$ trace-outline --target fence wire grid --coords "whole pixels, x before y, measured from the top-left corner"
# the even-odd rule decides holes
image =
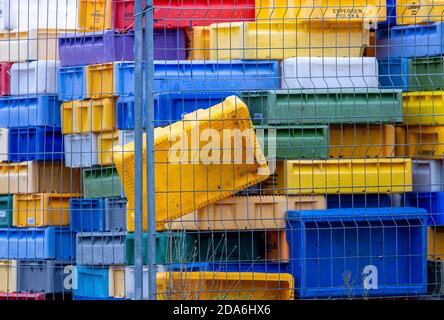
[[[443,299],[444,287],[444,0],[148,0],[0,0],[0,300],[233,300],[354,299]]]

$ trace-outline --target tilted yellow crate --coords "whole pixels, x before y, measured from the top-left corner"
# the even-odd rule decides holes
[[[409,125],[444,125],[444,91],[422,91],[418,92],[409,92],[403,93],[403,108],[404,124]]]
[[[425,23],[444,20],[444,0],[396,0],[396,23],[399,25],[404,25]]]
[[[112,165],[114,156],[113,147],[119,145],[118,140],[119,134],[118,136],[118,131],[112,131],[110,132],[103,132],[98,135],[97,143],[98,155],[98,163],[103,166]]]
[[[341,193],[345,194],[358,193],[386,193],[407,192],[412,191],[412,164],[411,159],[399,159],[395,158],[379,159],[370,159],[299,160],[283,161],[277,162],[275,174],[263,184],[268,192],[290,194],[334,194]]]
[[[62,103],[61,108],[62,133],[65,134],[83,133],[92,132],[99,133],[105,131],[113,131],[116,127],[116,107],[117,97],[109,97],[109,98],[81,100],[70,101]]]
[[[361,22],[373,22],[386,20],[386,0],[322,0],[318,1],[308,0],[255,0],[256,13],[257,21],[268,21],[273,20],[278,21],[283,19],[290,22],[294,22],[318,19],[334,21]]]
[[[316,20],[307,22],[289,23],[275,22],[271,23],[263,22],[238,22],[214,24],[210,25],[210,60],[241,59],[283,59],[300,56],[327,57],[362,57],[365,46],[369,44],[369,29],[359,22],[323,22]]]
[[[254,129],[249,113],[248,107],[237,96],[231,96],[226,98],[224,102],[205,110],[201,110],[185,115],[183,120],[163,128],[156,128],[154,132],[155,143],[154,147],[155,155],[155,197],[157,228],[162,231],[166,222],[192,212],[264,180],[269,177],[269,169],[261,148],[256,138]],[[122,147],[117,145],[114,149],[114,161],[128,201],[127,210],[127,227],[130,232],[134,230],[134,141]],[[139,173],[143,175],[143,196],[144,230],[147,230],[146,219],[147,210],[146,195],[146,151],[145,139],[143,139],[143,172]],[[211,147],[209,148],[208,138],[211,137]]]
[[[80,197],[80,194],[68,194],[43,193],[39,194],[17,194],[13,196],[13,226],[20,227],[62,226],[69,225],[70,221],[69,199],[72,198]]]
[[[282,273],[264,273],[242,272],[161,272],[157,274],[157,299],[162,300],[265,300],[292,300],[294,297],[294,280],[292,274]]]
[[[260,229],[278,229],[285,228],[286,219],[285,215],[288,210],[313,210],[326,209],[326,200],[324,196],[318,195],[312,195],[308,196],[233,196],[211,204],[183,217],[172,221],[165,224],[165,228],[171,230],[219,230]]]
[[[396,129],[396,156],[428,159],[433,158],[441,159],[444,155],[444,126],[398,126]]]
[[[329,156],[333,158],[355,158],[378,157],[393,157],[395,154],[395,127],[391,125],[330,125],[330,132]]]

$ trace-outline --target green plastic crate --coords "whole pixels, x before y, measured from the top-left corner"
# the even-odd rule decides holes
[[[264,151],[265,156],[269,156],[269,152],[273,153],[277,159],[321,158],[327,158],[329,154],[328,152],[329,138],[329,125],[304,125],[302,126],[255,126],[256,135]],[[272,139],[274,139],[274,143],[272,144]]]
[[[123,190],[118,173],[115,167],[111,166],[107,167],[99,167],[87,168],[83,169],[83,193],[85,198],[115,197],[119,197],[124,196]]]
[[[289,125],[312,124],[344,124],[399,123],[403,122],[402,103],[402,91],[398,89],[381,89],[366,88],[362,89],[353,89],[289,90],[245,92],[241,94],[242,100],[248,105],[254,125]]]
[[[6,195],[4,196],[0,196],[0,227],[8,227],[12,226],[12,220],[13,200],[13,196],[11,195]]]
[[[434,57],[415,58],[409,60],[409,91],[423,91],[444,90],[444,57],[440,56],[436,56]]]

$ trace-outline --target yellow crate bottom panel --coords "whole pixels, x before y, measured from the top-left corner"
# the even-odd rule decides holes
[[[262,20],[267,21],[273,20],[278,21],[287,21],[292,22],[317,19],[321,19],[327,21],[367,22],[386,21],[386,0],[319,0],[315,1],[311,0],[256,0],[256,17],[258,21]]]
[[[370,159],[302,160],[281,161],[276,163],[276,169],[274,174],[263,184],[266,193],[287,194],[328,194],[377,193],[385,193],[408,192],[412,191],[412,163],[411,159],[398,159],[394,158],[382,159]]]
[[[434,159],[439,159],[443,157],[444,153],[444,126],[402,126],[396,127],[396,156],[417,158]]]
[[[157,274],[157,299],[162,300],[265,300],[291,300],[295,297],[293,291],[294,285],[294,280],[292,275],[283,273],[262,273],[240,272],[162,272]]]
[[[275,59],[279,60],[294,57],[361,57],[365,48],[369,43],[369,30],[365,28],[363,23],[330,23],[315,21],[292,23],[240,22],[213,24],[210,27],[210,60],[240,59]]]
[[[260,182],[268,178],[269,174],[269,169],[261,148],[257,140],[247,106],[238,98],[234,96],[230,96],[222,103],[205,110],[200,110],[186,115],[183,120],[163,128],[156,128],[154,134],[154,156],[156,220],[158,230],[163,230],[166,221],[178,218]],[[114,160],[126,195],[128,199],[127,224],[128,231],[134,231],[134,142],[114,148]],[[143,198],[144,230],[147,230],[146,219],[147,210],[146,195],[146,151],[145,138],[143,150]],[[208,150],[208,139],[211,135],[213,149]]]
[[[444,91],[423,91],[419,92],[409,92],[403,93],[403,107],[404,125],[444,125]]]
[[[378,157],[393,157],[395,154],[395,127],[391,125],[345,125],[341,126],[337,125],[331,125],[330,131],[329,156],[333,158],[355,158]]]
[[[170,230],[234,230],[245,229],[249,230],[254,229],[284,229],[286,222],[285,215],[288,210],[315,210],[326,209],[326,201],[325,197],[320,195],[298,196],[236,196],[227,198],[214,203],[200,209],[192,213],[165,224],[165,229]]]
[[[13,196],[13,226],[20,227],[31,227],[54,226],[65,226],[70,224],[70,218],[69,199],[82,196],[79,194],[65,194],[43,193],[41,194],[17,194]]]
[[[16,292],[17,290],[17,264],[16,260],[0,260],[0,292]]]

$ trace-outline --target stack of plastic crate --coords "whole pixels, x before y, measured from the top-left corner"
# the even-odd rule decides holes
[[[376,33],[376,56],[379,60],[380,84],[386,87],[397,87],[403,89],[403,123],[396,127],[396,157],[413,157],[413,192],[404,194],[401,198],[401,204],[427,209],[428,215],[428,226],[429,294],[444,294],[441,274],[442,270],[441,260],[443,256],[444,246],[443,190],[443,136],[444,132],[443,109],[444,84],[443,77],[444,63],[443,56],[444,26],[441,13],[443,9],[443,5],[432,1],[421,2],[421,6],[416,8],[406,1],[388,1],[389,19],[379,27]]]
[[[43,299],[49,294],[66,294],[71,292],[71,286],[65,286],[64,279],[65,268],[70,266],[75,256],[74,239],[69,229],[69,215],[68,204],[69,198],[79,196],[80,188],[80,176],[78,170],[71,170],[63,166],[63,142],[60,127],[60,104],[57,99],[57,91],[56,70],[58,66],[57,35],[69,29],[76,28],[77,22],[68,12],[76,7],[76,1],[67,1],[65,8],[55,11],[57,1],[50,0],[38,1],[2,1],[2,19],[0,19],[0,81],[0,85],[1,141],[1,191],[2,197],[0,255],[1,263],[0,291],[2,299]]]

